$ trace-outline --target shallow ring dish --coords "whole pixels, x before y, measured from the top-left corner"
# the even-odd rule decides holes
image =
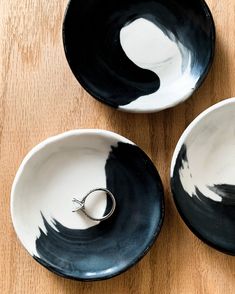
[[[128,139],[109,131],[90,129],[92,130],[74,130],[49,138],[32,149],[24,159],[17,173],[12,187],[11,198],[11,214],[14,227],[20,241],[33,258],[48,269],[64,277],[86,281],[100,280],[110,278],[123,272],[138,262],[150,248],[160,231],[164,213],[163,192],[162,183],[158,173],[151,160],[141,149]],[[106,189],[112,193],[115,198],[115,203],[103,190],[86,198],[86,212],[98,220],[115,208],[111,217],[102,221],[95,221],[90,219],[83,213],[74,211],[74,197],[80,202],[90,190],[100,188]]]

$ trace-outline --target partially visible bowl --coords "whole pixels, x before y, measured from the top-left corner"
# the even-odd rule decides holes
[[[164,211],[162,183],[157,171],[152,162],[142,150],[126,138],[111,132],[100,130],[74,130],[48,139],[32,149],[23,161],[16,175],[11,192],[11,212],[14,228],[21,242],[33,258],[48,269],[64,277],[80,280],[90,281],[110,278],[123,272],[139,261],[150,248],[159,233],[162,224]],[[102,222],[92,221],[82,213],[74,213],[73,198],[81,199],[93,188],[105,188],[112,192],[116,200],[116,208],[112,217]],[[100,218],[110,209],[110,202],[104,193],[99,200],[93,202],[93,216]]]
[[[208,244],[223,252],[230,254],[235,255],[235,98],[231,98],[223,101],[211,107],[198,116],[188,127],[184,132],[177,145],[173,157],[171,167],[171,186],[175,202],[179,212],[185,222],[192,231],[200,238]]]
[[[64,47],[67,59],[72,71],[79,82],[93,97],[106,104],[124,111],[135,112],[155,112],[171,107],[187,99],[202,83],[213,61],[215,42],[215,28],[211,13],[204,0],[193,0],[189,1],[181,0],[117,0],[83,1],[71,0],[66,13],[63,26],[63,35]]]

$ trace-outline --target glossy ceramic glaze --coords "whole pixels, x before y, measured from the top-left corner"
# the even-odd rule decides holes
[[[84,88],[97,99],[109,105],[125,111],[136,112],[155,112],[173,106],[187,99],[202,82],[206,75],[213,60],[215,36],[214,23],[210,12],[204,1],[200,0],[189,1],[185,0],[118,0],[84,1],[70,0],[63,27],[63,37],[66,56],[73,73]]]
[[[52,271],[65,277],[81,280],[96,280],[109,278],[121,273],[137,262],[148,250],[153,243],[160,230],[163,218],[163,192],[161,180],[155,167],[145,153],[133,143],[123,137],[111,132],[99,130],[74,130],[48,139],[37,146],[25,157],[18,171],[13,184],[11,196],[11,211],[14,227],[20,240],[29,253],[40,263]],[[102,222],[93,221],[86,217],[83,213],[73,212],[74,208],[73,198],[80,200],[93,188],[106,188],[114,194],[116,201],[116,208],[113,215],[109,219]],[[90,198],[87,208],[92,216],[99,218],[111,210],[112,201],[103,192]]]
[[[231,98],[223,101],[206,110],[195,119],[184,132],[178,143],[173,156],[171,168],[171,185],[176,205],[183,219],[196,235],[210,245],[224,252],[235,255],[235,98]]]

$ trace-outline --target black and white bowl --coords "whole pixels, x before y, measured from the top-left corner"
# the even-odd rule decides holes
[[[203,0],[116,0],[84,1],[70,0],[63,25],[63,39],[66,56],[73,73],[84,88],[95,98],[118,109],[131,112],[155,112],[171,107],[187,99],[202,83],[211,65],[213,59],[215,42],[215,31],[213,19],[209,9]]]
[[[223,252],[235,255],[235,98],[231,98],[223,101],[211,107],[198,116],[187,128],[180,139],[176,147],[173,157],[171,167],[171,186],[175,202],[179,212],[185,222],[188,226],[197,236],[210,245]]]
[[[150,159],[140,148],[126,138],[111,132],[100,130],[74,130],[48,139],[32,149],[23,161],[17,173],[13,184],[11,196],[11,212],[14,228],[21,242],[34,259],[50,270],[62,276],[79,280],[97,280],[110,278],[123,272],[140,260],[152,245],[160,230],[163,220],[164,208],[162,183],[157,171]],[[116,208],[111,218],[102,222],[92,221],[82,213],[74,213],[73,198],[82,199],[85,194],[92,189],[100,187],[106,188],[114,194],[116,201]],[[110,202],[103,192],[96,201],[94,196],[90,201],[90,213],[100,218],[110,209]]]

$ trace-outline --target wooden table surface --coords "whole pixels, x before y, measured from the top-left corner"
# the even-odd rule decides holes
[[[174,148],[182,132],[199,113],[211,105],[225,98],[235,96],[235,0],[207,0],[208,4],[212,11],[217,29],[217,39],[215,60],[212,69],[202,87],[185,103],[172,109],[149,115],[128,114],[116,111],[92,99],[81,87],[72,75],[64,55],[61,33],[62,22],[67,0],[0,0],[0,7],[0,185],[1,189],[0,202],[0,294],[75,293],[113,293],[124,294],[128,293],[191,294],[224,294],[235,293],[235,258],[220,253],[204,244],[193,235],[180,219],[173,202],[169,186],[169,167]],[[11,185],[20,162],[29,150],[36,144],[48,137],[75,128],[100,128],[114,131],[131,139],[149,154],[159,171],[165,187],[166,212],[164,224],[159,238],[149,253],[135,266],[125,273],[110,280],[91,283],[75,282],[58,277],[35,262],[26,252],[17,239],[12,226],[9,208]]]

